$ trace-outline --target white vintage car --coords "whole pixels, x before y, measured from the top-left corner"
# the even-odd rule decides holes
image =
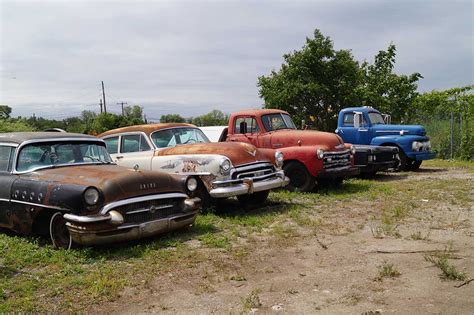
[[[117,164],[130,168],[164,171],[170,173],[193,175],[197,176],[198,196],[202,199],[203,207],[208,207],[213,198],[224,198],[236,196],[242,204],[261,204],[267,199],[270,190],[286,186],[289,181],[282,170],[283,156],[281,152],[270,149],[258,149],[252,145],[243,143],[211,143],[201,130],[192,124],[175,123],[173,124],[153,124],[132,126],[112,130],[99,135],[106,142],[108,151]]]

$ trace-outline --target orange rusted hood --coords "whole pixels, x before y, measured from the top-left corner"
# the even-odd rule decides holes
[[[36,180],[54,183],[54,185],[67,185],[94,186],[103,192],[105,199],[105,203],[137,196],[169,192],[184,192],[184,187],[182,178],[160,172],[142,171],[136,171],[128,169],[115,165],[90,165],[82,166],[71,166],[40,170],[21,176],[28,177],[32,180]]]
[[[271,139],[272,147],[280,147],[303,146],[315,146],[324,150],[331,150],[329,151],[341,150],[339,145],[344,143],[342,139],[337,135],[333,133],[310,130],[280,130],[278,131],[272,132]]]
[[[223,143],[205,143],[181,145],[171,148],[159,150],[154,154],[158,156],[177,155],[210,154],[216,154],[223,155],[229,158],[234,166],[250,163],[257,161],[271,161],[271,158],[266,154],[251,144],[243,143],[221,142]]]

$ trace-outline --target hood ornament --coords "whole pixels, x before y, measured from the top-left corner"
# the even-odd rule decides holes
[[[248,152],[251,156],[255,157],[256,156],[256,152],[258,151],[254,150],[252,151],[247,151],[247,154]]]

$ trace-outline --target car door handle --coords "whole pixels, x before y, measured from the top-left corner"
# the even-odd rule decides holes
[[[124,157],[122,156],[116,156],[116,159],[122,159]]]
[[[232,138],[229,140],[235,142],[237,140],[233,138]]]

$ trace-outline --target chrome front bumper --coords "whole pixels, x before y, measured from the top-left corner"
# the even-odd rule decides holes
[[[285,176],[283,171],[277,171],[277,172],[270,174],[248,178],[220,181],[216,181],[212,183],[213,188],[209,191],[210,196],[214,198],[224,198],[241,195],[250,194],[257,192],[274,189],[286,186],[289,182],[289,178]]]
[[[83,245],[96,245],[113,243],[134,240],[161,234],[190,225],[194,222],[197,215],[197,211],[192,213],[187,213],[182,215],[165,218],[133,225],[122,225],[112,229],[100,231],[101,230],[89,230],[82,226],[78,226],[73,223],[69,222],[66,223],[71,235],[73,242]]]
[[[83,245],[95,245],[134,240],[164,233],[190,225],[195,221],[201,202],[199,198],[188,198],[184,200],[183,210],[184,212],[171,215],[158,219],[141,223],[124,223],[124,217],[117,211],[109,208],[107,212],[89,216],[70,214],[70,213],[63,215],[66,221],[66,225],[71,235],[73,242]]]

